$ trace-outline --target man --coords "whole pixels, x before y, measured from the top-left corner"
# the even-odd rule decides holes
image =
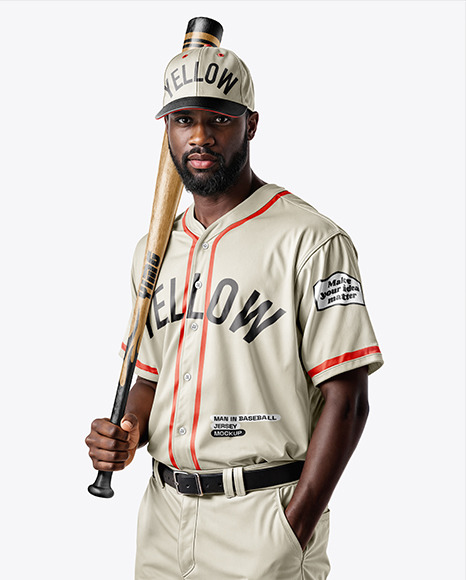
[[[193,192],[194,204],[176,220],[157,285],[137,365],[138,377],[130,393],[125,415],[119,427],[104,419],[94,421],[87,442],[94,467],[108,472],[122,469],[131,463],[137,448],[146,445],[153,458],[153,473],[139,511],[136,579],[233,579],[322,580],[327,577],[328,501],[360,437],[368,415],[367,376],[382,365],[382,358],[366,311],[354,247],[346,233],[298,197],[257,177],[250,168],[249,145],[259,125],[251,76],[245,64],[230,50],[204,47],[179,54],[166,69],[164,106],[156,117],[165,119],[171,154],[187,190]],[[134,296],[142,270],[145,238],[136,249],[132,271]]]

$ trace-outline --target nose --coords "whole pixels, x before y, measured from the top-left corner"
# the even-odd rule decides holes
[[[214,145],[215,141],[212,130],[208,123],[201,121],[192,124],[191,131],[189,138],[189,143],[192,147],[196,146],[201,147],[210,147]]]

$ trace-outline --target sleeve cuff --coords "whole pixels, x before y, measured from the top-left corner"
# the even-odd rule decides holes
[[[156,382],[158,381],[158,371],[155,367],[145,364],[138,359],[136,363],[135,373],[143,378]],[[126,344],[122,342],[121,347],[119,353],[120,357],[123,359],[126,348]]]
[[[380,350],[378,346],[371,346],[356,351],[345,353],[339,356],[330,359],[308,371],[308,373],[312,380],[315,386],[339,374],[364,366],[368,366],[368,373],[371,374],[380,368],[384,362]]]

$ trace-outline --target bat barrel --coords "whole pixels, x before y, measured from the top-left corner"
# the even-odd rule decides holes
[[[214,20],[206,17],[197,17],[190,20],[188,23],[183,46],[183,50],[195,48],[200,48],[204,46],[211,46],[216,47],[220,46],[221,39],[223,34],[223,28],[221,24]]]

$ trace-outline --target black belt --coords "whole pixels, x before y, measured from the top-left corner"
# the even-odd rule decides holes
[[[176,470],[159,463],[158,469],[162,481],[174,488],[181,494],[201,496],[205,494],[223,494],[224,490],[222,473],[192,473]],[[243,478],[246,492],[262,488],[265,488],[292,482],[298,480],[301,474],[303,468],[304,462],[300,461],[269,468],[243,471]]]

